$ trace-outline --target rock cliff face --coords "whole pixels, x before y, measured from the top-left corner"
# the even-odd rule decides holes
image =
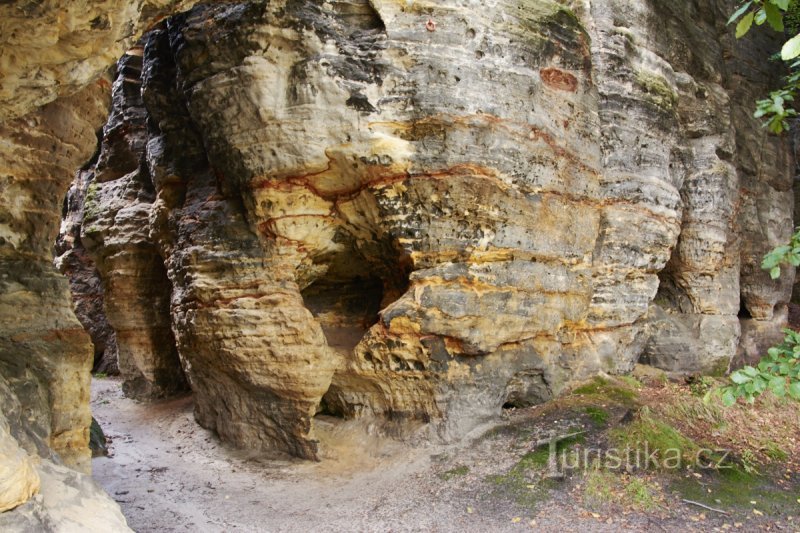
[[[171,290],[162,259],[149,237],[149,217],[155,194],[144,157],[147,140],[146,113],[143,107],[141,93],[141,48],[137,47],[128,52],[118,63],[117,78],[112,87],[112,113],[104,129],[99,157],[85,195],[81,241],[92,256],[105,285],[105,309],[110,323],[115,330],[121,371],[126,377],[125,390],[130,396],[145,397],[164,396],[186,388],[170,324],[169,305]]]
[[[51,263],[62,197],[73,174],[96,150],[95,132],[108,115],[98,160],[80,179],[85,202],[79,237],[103,278],[107,316],[115,331],[127,392],[144,398],[193,388],[198,420],[236,446],[282,449],[310,459],[320,456],[313,420],[317,414],[374,420],[386,430],[448,439],[458,437],[503,406],[543,402],[574,382],[599,371],[623,373],[639,360],[674,371],[724,371],[738,347],[755,345],[784,320],[793,272],[774,283],[757,266],[763,252],[786,239],[792,227],[791,155],[784,139],[767,136],[750,115],[751,104],[773,81],[765,60],[776,44],[757,40],[735,43],[724,24],[732,2],[496,0],[492,2],[349,0],[324,3],[300,0],[204,6],[165,20],[134,46],[143,28],[187,2],[1,3],[0,7],[0,140],[0,403],[12,436],[25,451],[87,469],[89,339],[72,311],[67,284]],[[112,85],[99,75],[125,51]]]
[[[118,351],[115,331],[108,322],[104,307],[104,292],[100,275],[82,243],[80,236],[83,220],[83,208],[88,187],[93,177],[93,172],[79,170],[64,202],[64,215],[55,248],[55,264],[59,271],[67,277],[69,284],[76,316],[85,330],[89,333],[94,349],[92,371],[118,375]]]
[[[313,417],[320,414],[377,420],[386,430],[455,439],[504,406],[542,402],[595,372],[625,373],[639,360],[678,372],[724,372],[740,345],[765,337],[783,322],[793,273],[774,283],[757,266],[763,253],[789,237],[792,216],[791,155],[786,140],[768,136],[751,117],[752,102],[775,78],[764,60],[776,44],[768,41],[735,42],[724,24],[731,2],[517,2],[407,2],[352,0],[328,3],[289,1],[202,6],[161,23],[121,59],[113,89],[114,103],[86,200],[81,238],[96,261],[107,290],[106,307],[118,337],[121,369],[137,395],[162,395],[182,388],[184,374],[195,394],[197,420],[237,446],[282,449],[303,457],[319,457]]]
[[[110,83],[103,73],[152,21],[190,3],[159,1],[131,3],[124,0],[101,2],[12,1],[0,2],[0,233],[0,402],[3,466],[0,476],[0,509],[22,501],[40,486],[28,456],[38,455],[46,459],[39,470],[40,476],[51,460],[88,472],[90,455],[87,444],[91,417],[88,404],[92,349],[89,338],[73,312],[67,281],[53,266],[53,245],[58,228],[63,197],[75,173],[97,149],[96,131],[108,117]],[[48,514],[49,504],[63,505],[62,512],[75,512],[57,495],[67,492],[63,476],[56,475],[41,483],[44,498],[31,505],[37,521]],[[4,513],[1,528],[36,528],[38,522],[15,523],[11,513]],[[57,522],[37,526],[60,527]]]

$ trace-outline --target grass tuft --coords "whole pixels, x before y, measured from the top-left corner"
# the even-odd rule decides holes
[[[678,430],[662,420],[655,418],[649,408],[643,407],[635,420],[628,425],[611,430],[609,434],[611,442],[620,449],[631,450],[649,459],[642,465],[645,469],[650,468],[661,469],[694,464],[700,451],[701,447]]]
[[[459,466],[454,468],[446,471],[439,474],[441,480],[448,481],[454,478],[466,475],[470,470],[468,466],[464,465]]]
[[[599,407],[593,406],[586,406],[585,411],[589,417],[595,424],[599,425],[603,425],[607,423],[610,415],[608,411]]]

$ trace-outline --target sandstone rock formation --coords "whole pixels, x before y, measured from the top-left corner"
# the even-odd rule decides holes
[[[0,122],[19,117],[62,96],[74,94],[92,83],[129,48],[132,41],[152,23],[169,14],[191,7],[193,0],[146,0],[138,3],[125,0],[104,0],[100,2],[85,0],[63,2],[48,0],[33,2],[10,0],[0,4],[0,48],[3,52],[0,64],[3,75],[0,81]],[[75,167],[82,165],[80,160]]]
[[[107,113],[106,91],[102,84],[93,84],[74,96],[60,99],[24,117],[0,123],[0,136],[3,140],[0,167],[3,193],[0,202],[4,218],[0,224],[0,262],[3,274],[0,278],[0,313],[3,317],[0,339],[0,368],[13,396],[22,407],[9,422],[13,435],[28,452],[47,455],[47,449],[51,449],[69,464],[85,470],[89,468],[88,429],[91,418],[88,405],[92,347],[88,336],[73,314],[67,281],[52,265],[52,248],[57,232],[61,201],[76,163],[91,155],[96,144],[95,127]],[[8,418],[8,405],[5,401],[2,408]]]
[[[147,142],[146,114],[141,101],[141,48],[133,48],[119,61],[117,78],[112,87],[112,113],[104,129],[100,153],[86,191],[80,240],[92,256],[105,285],[105,309],[109,322],[115,330],[121,371],[126,377],[125,390],[130,396],[155,397],[168,395],[186,388],[170,323],[169,306],[171,290],[162,259],[149,237],[149,217],[155,194],[144,158],[145,146]]]
[[[284,449],[302,457],[318,457],[313,418],[317,413],[378,420],[385,428],[407,434],[423,427],[429,436],[456,438],[504,406],[542,402],[595,372],[625,373],[640,359],[670,371],[725,372],[740,343],[740,318],[757,322],[745,331],[766,335],[784,322],[792,271],[775,283],[757,267],[762,254],[791,233],[791,154],[786,139],[769,136],[751,116],[752,103],[775,77],[764,57],[775,44],[766,39],[736,43],[724,25],[731,2],[495,2],[492,8],[464,2],[402,2],[353,0],[331,3],[291,1],[202,6],[166,20],[121,60],[114,86],[114,105],[87,200],[81,238],[96,260],[107,289],[109,318],[117,330],[122,371],[142,394],[166,393],[186,375],[195,394],[197,419],[233,445]],[[170,320],[175,344],[165,334]]]
[[[40,480],[30,457],[18,444],[9,431],[9,427],[4,415],[0,412],[0,513],[12,509],[25,502],[40,489]]]
[[[51,264],[60,201],[71,175],[95,152],[95,130],[106,116],[109,84],[98,75],[123,50],[100,156],[88,186],[80,239],[92,254],[104,284],[109,322],[116,328],[121,368],[131,395],[158,396],[182,390],[187,378],[195,393],[198,420],[238,446],[280,448],[304,457],[318,457],[314,414],[372,418],[405,433],[421,427],[442,438],[455,438],[507,404],[520,405],[547,400],[575,381],[599,371],[626,373],[638,359],[675,371],[724,371],[740,342],[740,313],[761,332],[781,322],[792,281],[773,282],[757,267],[761,255],[791,232],[791,159],[786,140],[768,136],[750,116],[752,101],[770,84],[768,40],[735,43],[724,23],[732,2],[497,0],[493,2],[353,0],[324,3],[300,0],[204,6],[166,20],[133,49],[133,40],[151,22],[186,2],[6,3],[0,5],[3,78],[0,90],[0,316],[0,398],[12,435],[26,451],[87,468],[89,340],[71,310],[66,283]]]
[[[28,455],[38,455],[87,472],[89,468],[88,430],[91,417],[88,405],[92,350],[89,337],[73,313],[67,281],[54,269],[52,248],[58,227],[63,197],[77,168],[81,167],[97,148],[96,132],[108,116],[110,82],[102,73],[155,20],[189,2],[161,1],[132,3],[122,0],[103,2],[25,2],[12,0],[0,4],[0,221],[0,411],[6,419],[11,437]],[[30,492],[20,483],[19,493]],[[11,520],[11,514],[4,513],[3,520]],[[56,487],[47,494],[59,494]]]
[[[109,323],[104,308],[104,292],[101,279],[94,263],[88,254],[80,238],[83,216],[84,199],[90,182],[93,178],[93,172],[79,170],[64,202],[64,215],[55,248],[55,264],[59,271],[67,277],[69,284],[76,316],[90,336],[94,349],[94,356],[92,371],[114,375],[119,373],[118,362],[118,351],[115,332]]]
[[[89,476],[45,460],[37,468],[38,475],[41,479],[41,491],[26,503],[18,507],[11,512],[0,513],[0,530],[12,532],[54,532],[121,533],[132,532],[120,510],[118,504],[99,487]]]

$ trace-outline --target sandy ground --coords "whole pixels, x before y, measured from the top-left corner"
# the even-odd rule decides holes
[[[93,476],[121,505],[131,527],[138,532],[190,531],[195,532],[238,531],[316,531],[371,530],[392,531],[417,530],[440,531],[498,529],[491,519],[466,513],[466,506],[436,495],[437,477],[431,473],[431,456],[441,453],[441,449],[414,449],[391,442],[349,443],[354,449],[339,458],[316,463],[252,456],[225,448],[212,433],[198,427],[192,415],[191,397],[152,404],[139,403],[123,397],[118,380],[94,379],[92,408],[95,417],[111,440],[111,456],[93,460]]]
[[[111,456],[93,459],[94,478],[119,502],[130,525],[136,532],[323,531],[643,531],[712,530],[711,523],[697,523],[692,508],[663,520],[649,516],[588,513],[578,505],[568,486],[556,491],[534,508],[522,508],[501,494],[495,494],[487,480],[491,475],[508,471],[529,448],[501,435],[472,439],[455,446],[408,447],[393,441],[355,440],[345,428],[335,437],[341,445],[332,453],[338,457],[317,463],[256,456],[226,449],[213,434],[199,427],[193,419],[191,397],[151,404],[136,402],[123,397],[118,380],[106,378],[93,381],[92,412],[111,440]],[[470,468],[467,474],[450,477],[442,474],[460,465]]]

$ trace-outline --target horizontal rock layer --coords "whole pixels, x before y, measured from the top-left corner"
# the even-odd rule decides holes
[[[700,3],[500,1],[490,10],[464,2],[347,1],[328,3],[292,1],[201,6],[161,24],[119,62],[111,116],[86,200],[81,238],[96,260],[106,288],[109,319],[117,331],[122,371],[142,394],[162,394],[181,387],[184,372],[195,394],[197,419],[237,446],[279,448],[304,457],[319,457],[314,415],[375,418],[389,430],[455,439],[506,404],[524,405],[548,400],[576,381],[598,372],[625,373],[640,359],[673,371],[724,371],[738,348],[741,308],[767,331],[781,322],[791,282],[773,282],[756,266],[764,251],[788,238],[792,209],[790,155],[785,139],[767,136],[750,114],[752,103],[774,77],[764,59],[775,43],[766,39],[736,44],[724,26],[730,2]]]
[[[92,347],[88,336],[73,312],[67,281],[53,266],[53,245],[62,211],[62,200],[76,169],[85,164],[97,147],[97,132],[108,116],[110,83],[104,72],[147,26],[179,6],[188,7],[189,2],[155,1],[132,3],[124,0],[103,2],[10,1],[0,2],[0,200],[0,409],[8,425],[9,442],[3,437],[3,453],[17,446],[29,456],[38,456],[85,471],[89,471],[89,371],[92,365]],[[56,505],[67,488],[42,481],[42,494],[33,505],[31,521],[15,522],[16,511],[2,514],[1,530],[76,529],[78,523],[40,522],[46,513],[41,506]],[[14,491],[24,499],[36,485],[22,458],[17,469],[0,474],[0,485],[17,474],[20,481],[0,490],[5,496]],[[124,520],[105,525],[115,531],[124,526]]]

